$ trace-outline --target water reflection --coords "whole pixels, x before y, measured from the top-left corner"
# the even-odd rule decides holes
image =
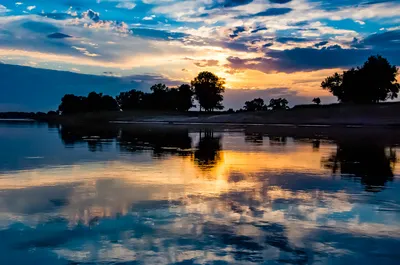
[[[88,148],[91,152],[102,151],[105,145],[110,145],[110,141],[116,138],[118,134],[118,128],[114,127],[79,127],[67,126],[57,126],[59,133],[61,139],[64,145],[68,147],[74,147],[74,145],[79,144],[87,143]]]
[[[120,134],[117,140],[121,151],[126,152],[134,152],[145,149],[151,149],[154,157],[161,157],[166,154],[187,155],[190,150],[192,146],[192,139],[189,137],[187,129],[175,130],[149,129],[140,129],[136,130],[120,130]]]
[[[166,155],[175,155],[192,157],[194,162],[201,170],[208,171],[218,166],[222,161],[222,133],[215,133],[212,129],[198,130],[191,132],[186,128],[157,128],[139,127],[134,129],[113,127],[90,127],[92,128],[59,126],[59,133],[63,143],[67,147],[72,147],[76,144],[87,143],[88,150],[92,152],[102,151],[105,146],[109,146],[115,139],[121,152],[134,152],[146,150],[152,151],[153,157],[162,157]],[[382,144],[375,144],[373,139],[344,139],[340,137],[329,140],[337,144],[337,150],[327,157],[321,157],[321,163],[324,168],[330,169],[334,175],[338,173],[345,179],[360,180],[365,187],[366,191],[376,192],[384,188],[386,181],[393,181],[393,170],[397,161],[396,150],[392,148],[387,148]],[[255,146],[264,146],[264,138],[268,139],[270,147],[285,147],[288,142],[288,137],[260,132],[253,132],[244,131],[244,141]],[[314,151],[318,151],[321,144],[321,139],[316,139],[292,137],[294,142],[309,143]],[[193,137],[197,137],[197,144],[193,143]]]
[[[245,142],[248,143],[253,144],[257,146],[262,146],[263,144],[264,137],[263,133],[257,132],[249,132],[245,131]]]
[[[395,150],[391,148],[387,149],[384,145],[375,144],[373,140],[361,142],[353,141],[351,143],[347,142],[338,142],[336,152],[323,161],[324,167],[331,169],[334,174],[340,172],[344,178],[355,179],[360,179],[362,184],[365,186],[366,191],[376,192],[381,190],[388,181],[392,181],[394,176],[393,172],[397,159]]]
[[[0,142],[13,144],[20,156],[39,156],[44,158],[33,161],[37,167],[18,167],[16,162],[10,171],[5,165],[0,172],[0,264],[256,264],[397,264],[400,257],[397,250],[400,246],[400,185],[398,178],[395,142],[374,144],[371,140],[347,141],[341,136],[300,136],[259,131],[194,129],[175,127],[171,130],[163,127],[141,127],[83,128],[65,127],[48,129],[4,127],[0,126]],[[15,159],[19,156],[3,156],[3,164]],[[46,143],[52,143],[48,152],[42,150]],[[16,146],[23,138],[25,143],[20,149]],[[33,145],[36,150],[26,150]]]
[[[280,136],[269,136],[269,139],[270,145],[285,146],[287,143],[287,137],[283,136],[284,137]]]
[[[221,149],[222,151],[221,136],[219,135],[214,135],[214,132],[211,130],[199,131],[199,140],[194,153],[194,160],[196,164],[203,170],[209,170],[216,165],[221,162]]]

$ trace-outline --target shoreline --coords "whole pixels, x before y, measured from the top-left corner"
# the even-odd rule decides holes
[[[33,118],[39,122],[43,122],[65,124],[78,124],[82,125],[97,124],[158,124],[181,125],[234,126],[260,126],[283,127],[383,127],[400,128],[400,102],[385,103],[364,105],[341,104],[325,105],[300,105],[288,110],[265,111],[253,112],[215,112],[209,113],[192,111],[188,112],[145,110],[96,112],[67,115],[41,115]],[[7,117],[5,121],[9,120],[22,121],[29,117],[18,116],[20,117]]]

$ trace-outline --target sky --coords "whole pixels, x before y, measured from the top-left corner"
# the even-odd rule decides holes
[[[319,86],[324,78],[336,72],[360,65],[371,55],[381,54],[393,64],[400,65],[400,0],[150,0],[1,0],[0,8],[0,111],[11,110],[36,111],[56,108],[63,94],[72,93],[84,95],[93,90],[114,95],[129,89],[147,90],[153,84],[161,82],[171,86],[190,82],[200,71],[211,71],[226,80],[225,107],[240,108],[246,100],[258,97],[268,100],[272,97],[287,97],[292,105],[310,103],[313,97],[321,97],[324,104],[337,101]]]

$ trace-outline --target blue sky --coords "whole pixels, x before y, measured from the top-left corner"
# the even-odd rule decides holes
[[[29,109],[36,110],[41,106],[40,97],[50,90],[55,97],[70,92],[86,94],[88,90],[101,90],[113,95],[128,88],[146,89],[152,82],[163,81],[170,85],[188,82],[200,71],[211,71],[226,79],[227,87],[227,107],[240,108],[240,100],[245,101],[256,95],[267,99],[272,96],[288,96],[293,104],[308,103],[313,96],[321,96],[325,102],[334,102],[333,98],[319,87],[323,78],[337,71],[362,64],[369,55],[382,54],[393,64],[400,65],[400,1],[396,0],[198,0],[24,0],[18,1],[2,0],[0,6],[0,61],[4,64],[0,70],[0,111],[9,108],[25,110]],[[38,68],[33,78],[37,77],[41,84],[30,87],[27,83],[5,73],[9,64]],[[26,101],[17,101],[10,89],[23,92],[27,90],[37,97]],[[77,78],[66,72],[73,72],[98,80],[91,86]],[[20,77],[28,71],[23,68],[11,68],[13,74]],[[56,86],[49,72],[41,69],[65,71],[57,74]],[[104,79],[117,80],[106,88],[99,85]],[[42,109],[55,108],[60,98],[54,98],[54,105],[43,104]],[[126,80],[133,80],[128,86]]]

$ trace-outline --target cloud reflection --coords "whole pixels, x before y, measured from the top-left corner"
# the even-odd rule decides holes
[[[98,156],[98,161],[77,160],[70,165],[33,168],[28,170],[3,171],[0,178],[0,238],[0,251],[6,253],[1,259],[7,263],[27,264],[33,260],[58,264],[76,263],[83,264],[113,262],[117,264],[136,263],[154,264],[205,263],[221,264],[232,263],[255,264],[266,262],[304,264],[351,264],[355,259],[366,264],[372,264],[383,261],[394,265],[398,257],[395,250],[399,245],[400,202],[396,195],[400,188],[393,172],[391,182],[384,178],[377,184],[391,187],[376,193],[366,193],[361,184],[367,185],[363,179],[359,184],[331,174],[331,169],[324,167],[324,160],[337,150],[340,163],[356,161],[384,164],[382,174],[387,172],[387,165],[396,161],[382,148],[357,149],[369,154],[369,160],[360,160],[358,151],[347,150],[341,142],[337,146],[330,140],[319,138],[318,149],[314,139],[283,136],[277,133],[242,131],[236,132],[194,131],[186,129],[168,130],[164,128],[114,128],[99,130],[68,128],[59,129],[60,143],[73,154],[88,152],[95,156],[116,150],[120,153],[116,158]],[[359,171],[345,172],[358,175]]]

